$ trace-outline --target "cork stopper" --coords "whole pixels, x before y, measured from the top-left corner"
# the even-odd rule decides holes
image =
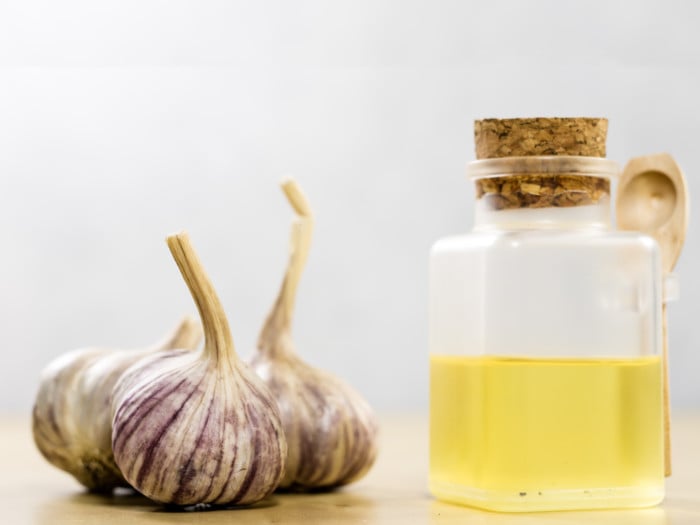
[[[474,164],[498,168],[501,172],[474,178],[477,200],[485,209],[502,210],[529,208],[555,208],[593,205],[609,200],[610,182],[607,173],[594,173],[576,169],[577,164],[604,163],[606,140],[608,121],[603,118],[519,118],[514,119],[487,119],[475,121],[474,126],[477,160]],[[559,170],[542,169],[551,165]]]
[[[477,159],[485,159],[522,156],[547,156],[560,155],[598,157],[606,157],[606,140],[608,121],[604,118],[556,118],[547,118],[482,119],[474,122],[476,154]]]

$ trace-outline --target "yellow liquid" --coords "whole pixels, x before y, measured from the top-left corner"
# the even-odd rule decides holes
[[[663,457],[661,363],[658,356],[628,359],[535,359],[447,356],[433,355],[431,360],[430,453],[430,489],[440,499],[503,511],[524,511],[586,508],[650,506],[663,499]]]

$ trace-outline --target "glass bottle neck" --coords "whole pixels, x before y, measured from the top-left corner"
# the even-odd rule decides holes
[[[594,204],[566,207],[521,208],[509,209],[493,209],[480,200],[476,202],[474,221],[474,231],[501,230],[559,229],[582,229],[607,230],[611,228],[610,204],[609,198],[605,197]]]
[[[473,161],[468,166],[468,173],[475,185],[476,202],[475,217],[475,230],[580,229],[607,230],[611,228],[610,205],[610,180],[618,171],[615,163],[603,158],[571,156],[534,156],[530,157],[506,157]]]

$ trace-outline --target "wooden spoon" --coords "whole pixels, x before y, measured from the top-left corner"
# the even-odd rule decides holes
[[[617,223],[619,229],[640,231],[654,238],[660,246],[663,272],[667,274],[672,271],[680,254],[685,238],[688,222],[688,197],[684,175],[672,157],[666,153],[632,158],[624,169],[619,182],[616,201]],[[666,302],[662,307],[664,432],[665,462],[665,476],[671,476],[670,420],[668,367],[668,344]]]

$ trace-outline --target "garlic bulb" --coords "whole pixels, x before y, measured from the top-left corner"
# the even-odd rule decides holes
[[[185,506],[200,504],[228,505],[253,503],[266,497],[276,488],[283,473],[287,447],[275,401],[266,386],[237,356],[222,306],[191,245],[186,233],[167,237],[168,245],[200,313],[205,335],[205,344],[202,352],[174,354],[162,353],[143,360],[124,374],[115,389],[113,409],[113,449],[116,462],[129,483],[148,497],[159,502]]]
[[[78,481],[92,491],[107,491],[119,486],[128,486],[114,462],[111,447],[112,436],[111,407],[113,387],[122,373],[135,362],[147,355],[162,350],[174,348],[192,349],[198,345],[202,335],[200,324],[192,318],[184,318],[172,335],[152,347],[140,350],[113,350],[94,348],[76,350],[59,357],[49,364],[43,372],[33,411],[33,434],[36,445],[47,460],[57,467],[72,474]]]
[[[374,462],[377,452],[377,438],[378,426],[371,407],[355,390],[335,376],[312,367],[301,360],[296,354],[291,335],[291,324],[296,291],[308,254],[313,226],[313,218],[309,205],[297,184],[291,178],[283,181],[282,188],[298,216],[292,224],[290,256],[287,272],[277,299],[263,327],[258,344],[258,350],[250,363],[256,372],[270,387],[279,405],[289,450],[285,472],[280,487],[302,489],[334,487],[352,482],[365,474]]]

